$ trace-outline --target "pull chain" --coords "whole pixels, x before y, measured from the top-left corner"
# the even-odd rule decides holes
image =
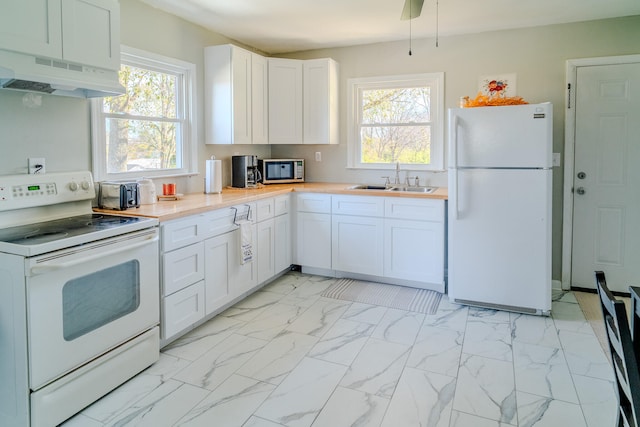
[[[408,53],[410,57],[412,54],[412,24],[411,22],[413,18],[412,13],[412,1],[410,0],[409,3],[409,24],[410,30],[409,47],[409,51]]]
[[[436,0],[436,47],[438,47],[439,37],[439,0]]]

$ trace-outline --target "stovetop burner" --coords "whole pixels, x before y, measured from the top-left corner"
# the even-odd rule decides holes
[[[85,235],[98,231],[117,227],[138,222],[147,218],[117,216],[113,215],[97,214],[86,214],[66,218],[7,228],[0,230],[0,242],[4,242],[21,245],[36,245],[55,241],[71,237]]]

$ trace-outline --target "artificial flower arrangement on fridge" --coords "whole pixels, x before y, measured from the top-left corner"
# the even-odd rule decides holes
[[[523,98],[515,95],[515,74],[507,74],[499,76],[483,76],[479,78],[479,91],[474,99],[467,96],[460,98],[460,107],[467,108],[474,107],[497,106],[517,105],[528,104]]]

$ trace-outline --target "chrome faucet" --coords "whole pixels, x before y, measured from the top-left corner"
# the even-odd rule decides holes
[[[399,175],[400,169],[400,161],[396,162],[395,178],[394,183],[395,185],[399,185],[400,183],[400,179]]]

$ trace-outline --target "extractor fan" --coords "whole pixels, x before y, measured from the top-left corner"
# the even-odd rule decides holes
[[[425,0],[405,0],[405,1],[401,16],[401,20],[408,20],[416,18],[420,16],[424,1]]]

